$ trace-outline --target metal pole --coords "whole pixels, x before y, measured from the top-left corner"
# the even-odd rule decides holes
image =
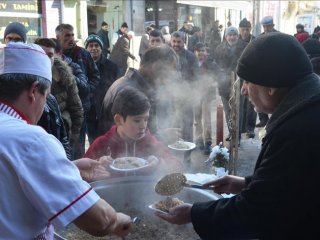
[[[220,102],[217,106],[216,117],[216,143],[218,146],[220,142],[223,142],[223,134],[224,130],[223,113],[224,113],[223,108],[223,106]]]

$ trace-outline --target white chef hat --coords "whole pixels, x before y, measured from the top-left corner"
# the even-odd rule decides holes
[[[20,42],[9,42],[6,46],[0,49],[0,75],[10,73],[19,73],[30,74],[40,76],[45,78],[51,82],[52,80],[51,61],[43,50],[39,45],[33,44],[27,44]]]

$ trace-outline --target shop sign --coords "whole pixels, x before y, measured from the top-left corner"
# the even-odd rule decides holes
[[[22,1],[17,0],[13,1],[0,1],[0,12],[10,12],[29,13],[39,13],[40,9],[39,2],[36,0]]]

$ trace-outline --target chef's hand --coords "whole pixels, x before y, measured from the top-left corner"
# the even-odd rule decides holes
[[[110,177],[110,173],[97,161],[89,158],[82,158],[74,161],[73,162],[78,168],[80,172],[81,176],[85,181],[90,182],[105,179],[109,177]]]
[[[108,170],[109,168],[110,170],[110,165],[111,165],[114,159],[110,156],[103,156],[98,159],[97,160],[99,163],[100,161],[100,164]]]
[[[179,225],[186,224],[191,222],[191,211],[192,205],[190,204],[185,203],[183,204],[173,208],[170,208],[168,214],[157,212],[155,212],[155,216],[156,215],[162,219],[170,223]]]
[[[131,231],[132,227],[132,221],[131,217],[122,213],[117,212],[117,219],[116,221],[111,228],[111,233],[120,237],[123,237],[127,235]]]
[[[214,188],[214,192],[219,193],[228,193],[237,194],[241,192],[246,185],[245,180],[243,177],[240,177],[231,175],[227,175],[227,176],[222,177],[204,184],[202,185],[205,186],[213,186]]]

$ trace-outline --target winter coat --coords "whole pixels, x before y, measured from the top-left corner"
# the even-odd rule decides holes
[[[127,35],[126,34],[121,37],[118,40],[114,46],[111,52],[110,57],[109,59],[116,64],[121,69],[125,69],[125,71],[128,67],[128,63],[127,62],[129,57],[133,59],[135,59],[135,57],[134,55],[130,53],[130,42]]]
[[[194,48],[197,43],[203,43],[204,41],[204,39],[196,34],[194,34],[189,38],[188,45],[187,49],[192,52],[194,52],[195,49]]]
[[[149,35],[150,34],[146,33],[142,35],[139,48],[139,56],[141,57],[149,47]]]
[[[225,74],[221,68],[214,62],[208,59],[206,59],[200,66],[200,73],[199,78],[200,84],[198,84],[199,93],[201,93],[201,95],[210,95],[215,96],[215,92],[216,86],[218,81],[224,81],[225,75]]]
[[[109,52],[110,44],[109,36],[109,32],[102,29],[100,29],[97,33],[97,35],[101,38],[103,45],[102,51],[105,56],[107,56]]]
[[[123,87],[127,86],[131,86],[136,88],[145,94],[148,98],[151,104],[151,108],[149,114],[148,128],[154,133],[157,133],[156,114],[156,108],[155,91],[145,79],[141,76],[137,70],[130,68],[125,76],[115,81],[108,90],[103,100],[100,115],[98,126],[98,136],[106,133],[111,128],[114,123],[113,117],[111,111],[113,104],[113,102],[118,93]]]
[[[231,88],[231,71],[235,71],[239,57],[240,57],[247,44],[246,42],[239,40],[238,41],[232,50],[232,48],[230,48],[229,44],[225,41],[219,44],[215,51],[215,61],[225,73],[226,75],[225,81],[219,81],[218,83],[218,87],[219,93],[221,96],[225,96],[229,99]]]
[[[53,79],[51,89],[51,93],[54,95],[58,102],[62,117],[64,121],[67,132],[71,143],[76,142],[78,140],[83,120],[83,111],[82,104],[80,98],[78,94],[78,90],[76,82],[72,73],[72,69],[68,66],[66,62],[59,58],[55,58],[54,63],[52,69],[52,77]]]
[[[120,29],[118,31],[113,34],[111,44],[112,42],[113,47],[114,46],[119,38],[120,38],[125,34],[123,33],[122,33]]]
[[[151,134],[149,130],[147,130],[145,136],[138,140],[130,144],[122,139],[117,132],[117,126],[114,125],[108,132],[98,138],[92,143],[87,151],[84,156],[89,158],[96,159],[108,155],[111,151],[111,157],[115,159],[115,158],[131,156],[138,157],[145,159],[152,155],[156,156],[160,160],[160,164],[158,165],[159,171],[163,174],[165,173],[182,172],[183,168],[182,163],[171,154],[169,153],[168,149]],[[147,175],[151,175],[150,171],[149,173],[144,173]]]
[[[118,79],[120,74],[118,66],[103,55],[102,54],[100,58],[96,63],[97,67],[98,67],[100,74],[100,81],[94,95],[95,95],[95,108],[97,119],[99,119],[101,107],[102,105],[103,99],[107,91],[114,81]]]
[[[262,148],[256,163],[255,169],[252,176],[246,178],[246,187],[237,195],[231,198],[220,199],[214,202],[196,203],[191,209],[191,217],[194,228],[202,239],[318,239],[320,232],[319,228],[320,204],[316,193],[320,186],[320,154],[319,150],[320,142],[320,80],[314,73],[304,78],[303,82],[291,89],[274,111],[266,127],[266,134],[262,142]]]
[[[310,59],[311,62],[313,67],[313,71],[320,76],[320,57],[318,56],[319,57],[314,57]]]
[[[40,119],[37,124],[38,125],[42,127],[50,134],[54,135],[61,143],[64,148],[65,151],[68,159],[71,160],[71,150],[69,141],[68,137],[61,114],[58,103],[53,95],[49,94],[46,100],[43,113]]]
[[[81,100],[83,109],[84,109],[84,112],[87,112],[90,106],[89,91],[90,91],[89,86],[88,79],[86,75],[83,72],[79,64],[76,63],[72,61],[72,59],[63,55],[63,60],[67,63],[69,67],[71,67],[73,75],[74,75],[77,85],[79,93],[79,96]]]
[[[63,52],[66,56],[71,58],[73,62],[74,62],[80,65],[82,72],[87,76],[88,80],[88,91],[89,95],[85,96],[85,100],[83,102],[87,104],[88,103],[89,103],[89,107],[84,104],[83,103],[84,111],[85,115],[90,108],[94,101],[93,100],[94,96],[93,95],[98,84],[100,79],[100,76],[99,71],[95,63],[90,54],[87,50],[83,48],[78,46],[74,46],[74,47]]]
[[[179,66],[181,74],[182,81],[186,81],[190,83],[196,81],[199,74],[199,68],[198,61],[196,57],[191,51],[184,49],[183,48],[180,52],[176,52],[179,58]]]

